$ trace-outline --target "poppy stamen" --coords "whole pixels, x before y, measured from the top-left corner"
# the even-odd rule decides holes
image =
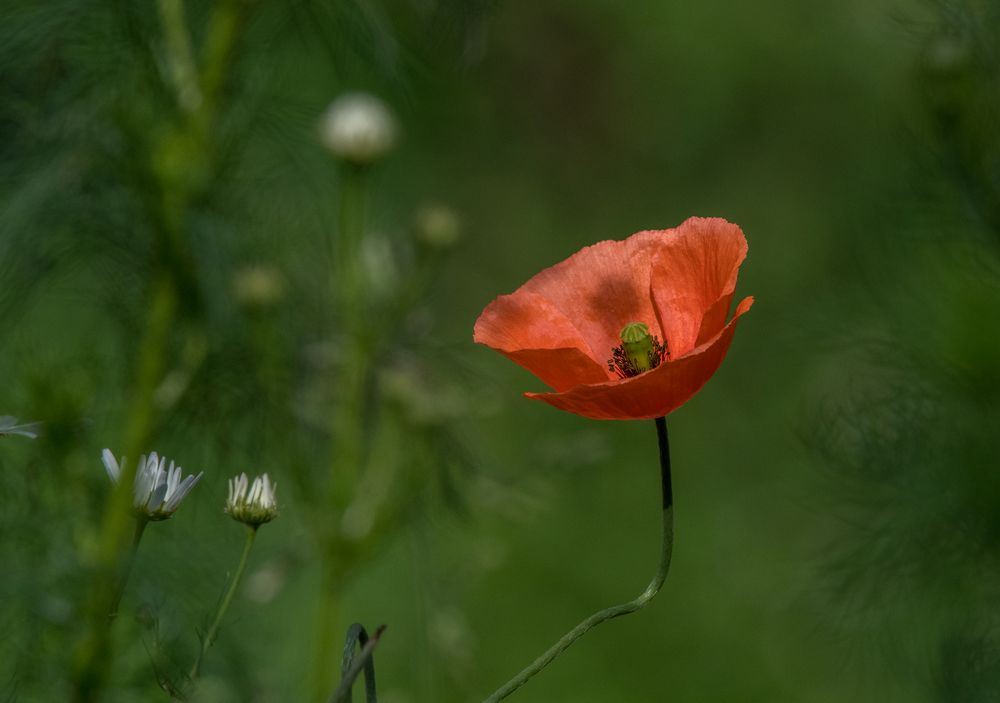
[[[608,361],[608,370],[617,374],[619,378],[626,378],[633,377],[659,366],[668,353],[667,347],[655,335],[650,335],[648,326],[640,322],[632,322],[624,326],[620,333],[621,345],[613,348],[611,357]]]

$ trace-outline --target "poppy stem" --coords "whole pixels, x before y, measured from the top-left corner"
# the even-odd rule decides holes
[[[669,442],[665,418],[661,417],[655,420],[660,458],[662,498],[662,541],[659,566],[655,575],[644,591],[634,600],[598,611],[587,618],[567,633],[531,664],[506,683],[483,702],[497,703],[511,694],[523,685],[581,637],[598,625],[608,620],[638,611],[647,605],[660,590],[667,577],[672,556],[674,535],[673,518],[673,500],[671,480],[671,466],[669,452]]]

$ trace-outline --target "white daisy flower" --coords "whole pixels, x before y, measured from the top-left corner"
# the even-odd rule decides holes
[[[140,458],[133,485],[133,506],[137,513],[151,520],[163,520],[172,516],[183,500],[200,479],[203,473],[182,478],[182,468],[171,462],[167,468],[166,459],[152,452],[148,457],[144,456]],[[109,449],[103,449],[102,458],[106,470],[112,482],[117,485],[124,466],[125,458],[119,463]]]
[[[272,482],[266,473],[255,478],[251,485],[246,474],[243,473],[229,480],[229,494],[226,505],[225,511],[236,520],[244,523],[252,527],[256,527],[272,520],[278,515],[276,496],[276,483]]]

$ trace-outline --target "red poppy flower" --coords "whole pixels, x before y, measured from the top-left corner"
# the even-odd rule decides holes
[[[649,419],[664,416],[689,401],[717,370],[730,346],[737,319],[751,308],[753,297],[744,298],[737,306],[733,318],[726,323],[740,265],[746,256],[747,244],[741,228],[720,218],[690,218],[675,229],[639,232],[622,241],[605,241],[585,248],[560,263],[542,271],[510,295],[501,296],[488,305],[475,324],[474,340],[498,351],[537,376],[555,392],[524,394],[564,410],[594,419]],[[637,342],[642,353],[634,353]]]

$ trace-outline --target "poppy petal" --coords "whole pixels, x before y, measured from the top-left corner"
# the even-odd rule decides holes
[[[538,377],[557,392],[566,390],[582,383],[600,383],[608,380],[609,372],[590,356],[588,345],[577,329],[567,317],[543,297],[529,292],[519,291],[512,295],[501,296],[488,305],[475,324],[474,341],[493,348]]]
[[[652,263],[650,282],[650,291],[671,359],[684,356],[707,339],[712,339],[722,331],[736,283],[739,266],[747,255],[747,242],[740,227],[720,218],[689,218],[665,238]]]
[[[727,319],[733,296],[731,293],[723,296],[712,305],[705,313],[702,319],[695,346],[699,346],[712,339],[718,335],[726,324]]]
[[[667,361],[650,371],[628,379],[588,385],[581,385],[564,392],[554,393],[525,393],[527,397],[544,401],[557,408],[593,419],[651,419],[664,416],[681,406],[697,393],[720,366],[730,346],[738,318],[750,309],[753,303],[753,297],[746,297],[737,307],[732,320],[714,339],[694,349],[685,356]]]
[[[586,342],[584,349],[593,360],[602,367],[620,341],[618,335],[623,326],[634,321],[646,323],[653,334],[660,335],[656,315],[650,295],[650,269],[654,256],[668,238],[668,231],[641,231],[624,240],[607,240],[584,248],[563,261],[538,273],[512,295],[519,296],[529,293],[541,296],[568,319]]]

